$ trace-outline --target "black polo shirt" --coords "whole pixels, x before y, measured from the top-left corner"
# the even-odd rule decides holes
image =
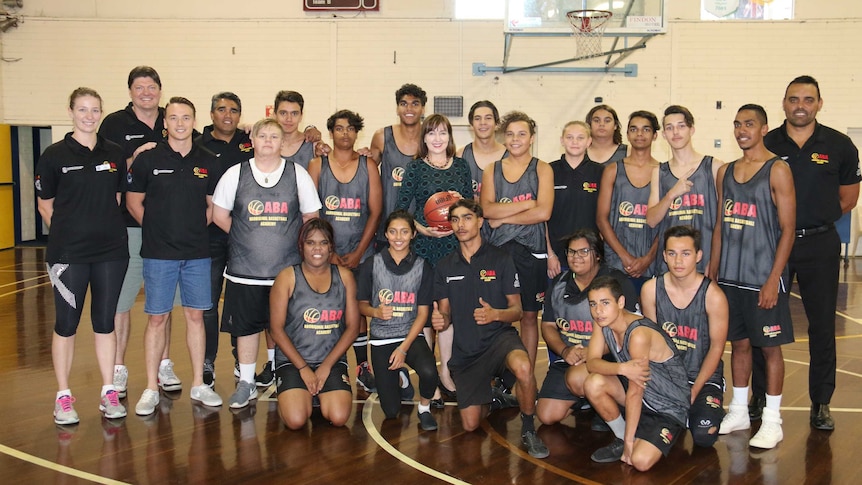
[[[797,208],[796,229],[814,228],[836,222],[842,215],[840,204],[839,189],[841,185],[852,185],[860,182],[859,159],[858,150],[847,135],[816,122],[814,133],[800,149],[787,133],[785,121],[781,126],[769,132],[764,139],[765,147],[788,162],[793,175],[796,192]]]
[[[369,257],[359,266],[357,282],[357,301],[372,301],[374,257]],[[430,307],[433,303],[434,270],[426,260],[420,259],[424,267],[419,290],[416,296],[418,305],[426,305]],[[412,251],[399,263],[395,262],[388,250],[382,250],[381,254],[385,268],[394,275],[404,275],[412,270],[417,261],[417,255]]]
[[[494,308],[503,309],[508,307],[507,295],[520,295],[520,285],[513,260],[508,253],[482,240],[482,244],[469,263],[464,259],[459,247],[439,261],[435,271],[434,294],[436,300],[448,299],[450,304],[451,322],[454,327],[453,353],[449,364],[454,367],[465,367],[473,363],[481,354],[487,350],[495,338],[511,326],[511,322],[502,322],[498,321],[483,325],[478,325],[473,318],[473,310],[480,307],[480,297]]]
[[[554,176],[554,202],[552,212],[547,224],[549,238],[554,252],[560,260],[565,261],[564,244],[560,239],[581,228],[588,228],[597,231],[596,216],[598,192],[604,166],[590,160],[585,156],[584,160],[574,169],[566,162],[564,153],[560,159],[550,163]]]
[[[36,167],[35,184],[37,194],[42,200],[54,199],[51,229],[46,258],[49,263],[90,263],[128,259],[127,235],[122,215],[115,194],[124,192],[126,187],[126,164],[120,147],[99,136],[93,151],[82,145],[68,133],[63,140],[48,146],[40,157]]]
[[[241,162],[248,160],[254,156],[251,142],[249,136],[244,130],[237,129],[229,143],[212,136],[213,128],[213,124],[203,128],[203,134],[194,140],[195,144],[204,147],[213,153],[218,157],[219,173],[223,174],[230,167]],[[209,227],[210,237],[227,239],[227,234],[218,227],[215,223],[211,223]]]
[[[139,155],[129,172],[129,192],[145,193],[141,257],[154,259],[183,260],[206,258],[210,255],[206,216],[207,204],[206,197],[212,195],[219,177],[217,157],[211,152],[195,144],[185,157],[175,151],[165,142]]]

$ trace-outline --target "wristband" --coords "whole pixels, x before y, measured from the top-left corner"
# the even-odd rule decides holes
[[[401,346],[397,347],[397,350],[405,356],[407,356],[407,352],[403,351],[400,347]]]
[[[310,365],[307,363],[303,366],[298,368],[297,370],[300,371],[308,367]]]

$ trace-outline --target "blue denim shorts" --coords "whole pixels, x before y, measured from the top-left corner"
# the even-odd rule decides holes
[[[198,310],[208,310],[212,308],[210,281],[210,270],[211,262],[210,258],[205,258],[189,260],[167,260],[143,258],[143,275],[146,295],[144,313],[152,315],[161,315],[171,312],[177,287],[179,286],[182,307]]]

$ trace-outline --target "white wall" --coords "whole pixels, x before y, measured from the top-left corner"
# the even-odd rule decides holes
[[[367,144],[375,128],[395,122],[393,93],[403,82],[416,82],[433,95],[463,95],[467,107],[478,99],[492,99],[502,110],[523,109],[537,120],[542,134],[535,152],[549,161],[560,154],[556,133],[567,120],[582,118],[598,95],[624,115],[639,108],[659,112],[670,103],[689,106],[696,116],[696,147],[728,161],[739,153],[730,131],[735,108],[750,101],[766,106],[773,125],[784,119],[779,105],[787,81],[800,74],[812,74],[820,80],[825,102],[820,120],[842,131],[859,124],[860,88],[855,49],[862,39],[862,2],[843,0],[829,2],[830,11],[814,0],[797,0],[796,22],[699,23],[698,1],[668,2],[669,30],[624,61],[638,64],[639,74],[634,79],[617,74],[512,73],[474,77],[470,68],[475,61],[499,66],[503,59],[502,21],[452,21],[452,0],[382,0],[382,12],[331,16],[303,13],[299,1],[265,0],[241,3],[222,0],[151,0],[144,2],[109,0],[27,0],[23,11],[25,22],[1,36],[0,122],[25,125],[69,125],[65,109],[67,95],[78,85],[92,86],[102,94],[107,112],[127,104],[126,77],[131,66],[149,63],[159,71],[164,84],[163,100],[178,94],[191,98],[199,108],[198,127],[208,124],[209,96],[220,90],[234,90],[243,100],[245,122],[255,121],[279,89],[298,89],[306,98],[305,122],[322,126],[329,114],[342,107],[356,110],[367,119],[359,144]],[[517,39],[510,65],[521,65],[575,56],[572,38]],[[656,156],[663,159],[668,155],[663,142],[656,143]],[[714,138],[722,140],[722,149],[712,148]],[[724,109],[714,109],[720,99]]]

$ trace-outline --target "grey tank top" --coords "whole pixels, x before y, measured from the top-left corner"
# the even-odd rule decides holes
[[[721,257],[719,271],[719,282],[743,288],[758,290],[766,281],[771,272],[781,232],[779,222],[777,208],[772,200],[770,184],[771,169],[778,157],[767,161],[751,179],[744,183],[737,183],[733,176],[736,161],[728,165],[723,180],[723,210],[721,224]],[[779,291],[785,292],[786,275],[783,275],[779,285]]]
[[[383,203],[383,209],[380,226],[377,235],[378,240],[385,241],[385,220],[394,209],[398,200],[398,194],[405,172],[406,167],[414,158],[414,154],[406,155],[399,150],[393,134],[392,126],[386,126],[384,130],[384,148],[379,161],[382,187]],[[408,211],[414,213],[413,203]]]
[[[307,170],[310,162],[314,157],[314,143],[304,141],[298,150],[292,155],[288,157],[282,157],[288,160],[292,161]]]
[[[659,325],[671,338],[682,356],[690,384],[696,380],[703,362],[710,348],[710,340],[708,319],[706,311],[706,295],[710,282],[709,278],[703,278],[701,284],[693,298],[686,308],[677,308],[667,294],[664,276],[659,276],[656,280],[656,317]],[[707,382],[723,389],[723,363],[721,360],[716,370]]]
[[[586,292],[575,295],[567,295],[566,286],[572,279],[572,272],[568,271],[553,286],[550,297],[552,301],[553,310],[556,318],[555,325],[565,346],[581,345],[587,348],[593,329],[593,323]]]
[[[332,172],[328,157],[324,156],[321,160],[321,169],[318,184],[318,193],[323,204],[323,211],[322,218],[328,221],[333,226],[335,243],[335,252],[340,255],[344,255],[353,251],[360,243],[369,215],[368,203],[369,183],[367,160],[366,156],[360,156],[357,169],[352,179],[346,183],[341,183]],[[369,255],[373,254],[373,245],[369,245],[359,262],[364,261]]]
[[[298,352],[309,365],[321,364],[335,346],[344,331],[344,311],[346,304],[346,292],[337,265],[330,265],[331,283],[329,289],[323,293],[316,292],[309,285],[302,271],[301,264],[293,265],[295,277],[295,287],[288,303],[288,310],[284,330]],[[276,346],[276,365],[290,362],[280,349]],[[338,361],[346,363],[346,355],[341,355]]]
[[[616,163],[616,174],[609,215],[609,221],[613,230],[623,247],[634,257],[640,257],[648,253],[656,234],[656,229],[650,228],[646,221],[646,212],[649,199],[650,183],[639,188],[632,185],[627,176],[625,163],[621,160]],[[621,259],[606,242],[605,246],[605,264],[625,272]],[[653,267],[652,265],[643,272],[642,277],[648,278],[653,276]]]
[[[602,332],[611,354],[616,362],[623,363],[632,360],[628,350],[628,344],[631,333],[637,328],[643,326],[650,328],[658,332],[664,339],[669,348],[673,351],[673,356],[664,362],[649,362],[650,374],[650,379],[648,384],[644,389],[642,401],[645,406],[654,412],[671,417],[685,427],[690,404],[690,388],[682,359],[670,337],[655,323],[648,319],[642,318],[632,323],[625,332],[621,348],[616,348],[616,339],[610,327],[603,327]],[[620,376],[624,383],[628,385],[627,378]]]
[[[538,200],[538,159],[533,157],[524,172],[518,180],[512,183],[508,182],[504,177],[501,163],[494,163],[494,183],[496,201],[500,203],[509,203],[528,200]],[[493,245],[500,246],[510,241],[516,242],[526,247],[533,253],[542,254],[546,252],[545,223],[529,224],[510,224],[506,223],[491,231],[488,240]]]
[[[371,340],[398,339],[405,338],[416,319],[417,309],[417,299],[423,277],[425,261],[417,256],[414,260],[412,268],[406,273],[398,276],[387,269],[382,254],[374,254],[373,265],[371,306],[376,307],[385,304],[393,307],[393,317],[389,320],[383,320],[376,318],[372,318],[369,326]]]
[[[229,261],[227,268],[227,275],[243,278],[265,280],[274,280],[281,270],[299,262],[300,258],[297,246],[297,241],[302,221],[299,204],[295,169],[292,162],[285,162],[283,172],[277,184],[270,188],[261,187],[254,178],[249,161],[241,162],[235,202],[231,212],[232,221],[229,236]]]
[[[713,163],[713,157],[705,156],[697,169],[688,180],[694,184],[689,192],[671,202],[671,206],[659,227],[658,253],[656,258],[654,274],[660,275],[667,271],[667,266],[662,256],[664,249],[664,232],[671,227],[682,225],[689,225],[701,232],[703,257],[697,266],[697,271],[703,273],[708,266],[711,248],[711,241],[716,219],[717,197],[712,167]],[[671,171],[668,163],[662,163],[660,167],[660,183],[659,196],[663,197],[679,180]]]
[[[475,200],[479,200],[483,174],[483,170],[479,167],[473,152],[472,142],[465,146],[461,157],[466,161],[470,169],[472,180],[472,186]],[[506,150],[503,155],[502,158],[508,157],[508,151]]]

